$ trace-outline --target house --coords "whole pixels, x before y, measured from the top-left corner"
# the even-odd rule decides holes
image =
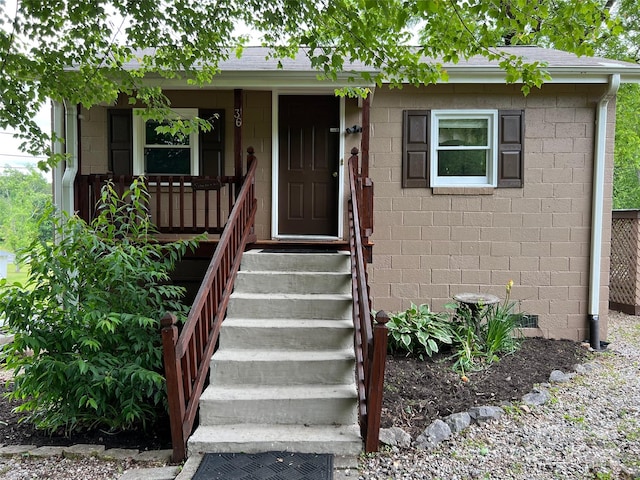
[[[153,126],[135,114],[124,96],[114,105],[78,110],[60,105],[54,107],[54,126],[65,138],[72,158],[55,173],[56,200],[64,209],[91,216],[91,187],[105,175],[148,175],[165,197],[152,194],[151,208],[156,222],[167,237],[207,230],[215,240],[225,223],[205,213],[204,196],[220,204],[224,219],[230,208],[220,193],[225,182],[237,181],[244,168],[242,156],[249,146],[257,159],[255,189],[258,206],[254,225],[255,247],[324,245],[337,249],[347,249],[347,161],[353,148],[360,149],[361,165],[376,188],[373,203],[373,231],[368,231],[372,256],[368,274],[374,308],[397,312],[412,303],[429,303],[434,310],[442,310],[456,292],[491,293],[503,297],[506,282],[514,282],[511,297],[532,322],[524,331],[529,335],[578,340],[589,339],[595,348],[607,334],[608,291],[613,153],[616,91],[621,82],[640,82],[640,65],[597,58],[580,58],[568,53],[534,47],[503,47],[512,53],[546,64],[551,80],[524,97],[518,84],[507,85],[498,64],[479,57],[447,65],[448,82],[400,89],[362,84],[372,89],[367,100],[335,97],[334,88],[345,85],[346,75],[335,82],[319,81],[304,57],[284,61],[282,70],[259,48],[247,48],[242,58],[223,62],[221,73],[210,86],[192,87],[179,80],[164,80],[162,86],[177,115],[209,118],[214,128],[181,141],[156,135]],[[353,70],[367,70],[366,66],[352,65]]]
[[[407,308],[410,302],[427,303],[439,311],[458,291],[504,294],[504,284],[514,281],[512,298],[519,302],[521,310],[537,317],[537,324],[527,334],[581,340],[589,338],[589,317],[599,317],[600,336],[606,339],[612,167],[616,90],[619,82],[640,80],[640,66],[596,58],[578,58],[572,54],[533,47],[506,47],[512,53],[546,63],[552,79],[525,97],[518,84],[505,85],[503,72],[492,62],[478,57],[447,66],[448,83],[399,89],[373,86],[369,104],[369,175],[375,184],[373,254],[369,276],[375,308],[395,311]],[[144,143],[145,125],[123,98],[116,104],[79,111],[77,129],[68,145],[77,146],[76,164],[58,170],[58,203],[69,210],[83,210],[87,205],[71,203],[73,185],[66,178],[91,174],[232,175],[237,152],[253,145],[259,163],[256,188],[259,205],[255,226],[258,243],[309,241],[339,243],[345,239],[345,163],[353,146],[361,149],[362,100],[334,97],[335,83],[320,82],[305,60],[286,60],[280,71],[261,48],[248,48],[242,58],[228,60],[212,86],[194,89],[178,81],[164,81],[163,86],[178,114],[208,116],[215,124],[211,133],[192,136],[190,145],[174,145],[169,151],[177,158],[167,164],[166,145]],[[284,133],[289,124],[315,134],[312,170],[295,155],[312,147]],[[234,130],[241,128],[241,149],[234,145]]]

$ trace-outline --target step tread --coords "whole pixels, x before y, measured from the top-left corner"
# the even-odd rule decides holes
[[[362,442],[358,425],[311,425],[307,426],[280,424],[228,424],[226,425],[199,426],[188,441],[189,454],[208,452],[239,452],[254,453],[262,451],[292,451],[314,453],[359,454],[362,448]]]
[[[225,400],[253,400],[260,401],[264,399],[289,399],[298,400],[322,398],[342,399],[357,398],[357,393],[355,383],[351,384],[327,385],[253,385],[249,384],[235,385],[210,384],[201,395],[201,401],[205,401],[214,400],[218,401]]]
[[[288,300],[288,299],[295,300],[331,300],[352,301],[352,295],[345,293],[261,293],[234,291],[231,295],[231,299],[235,298],[240,299],[252,299],[275,300],[283,299]]]
[[[231,317],[225,319],[221,328],[241,327],[264,328],[324,328],[351,329],[354,327],[352,319],[334,319],[276,318],[253,318]]]
[[[355,358],[353,348],[329,350],[306,350],[302,351],[273,349],[273,350],[262,349],[258,350],[254,349],[230,348],[226,348],[221,345],[220,349],[213,355],[212,359],[224,361],[226,360],[243,361],[296,361],[300,362],[309,361],[342,360],[350,360]]]
[[[350,277],[350,272],[346,271],[322,271],[324,270],[313,271],[280,270],[241,270],[237,273],[240,275],[245,275],[256,276],[263,275],[286,276],[309,276],[314,277],[319,275],[331,277],[347,278]]]
[[[346,273],[350,272],[349,252],[344,251],[336,252],[301,253],[297,252],[268,252],[257,250],[252,250],[244,253],[241,266],[241,271],[250,272],[254,271],[258,272],[263,271],[291,271],[302,272],[309,271],[332,272],[342,272]]]

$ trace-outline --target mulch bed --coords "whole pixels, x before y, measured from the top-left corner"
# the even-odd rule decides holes
[[[403,428],[415,438],[434,420],[452,413],[464,411],[475,405],[498,405],[503,402],[517,400],[530,391],[534,384],[546,382],[552,370],[571,371],[574,364],[584,362],[589,353],[577,343],[568,341],[558,341],[536,338],[524,340],[520,351],[515,354],[506,356],[485,371],[467,373],[468,382],[464,382],[452,369],[451,353],[442,353],[422,361],[415,357],[391,356],[387,359],[382,418],[382,427],[396,426]],[[0,445],[32,444],[38,446],[46,445],[103,444],[108,448],[166,449],[171,447],[168,418],[164,418],[156,425],[148,427],[146,431],[108,432],[99,429],[66,436],[44,434],[26,422],[19,422],[20,416],[12,411],[19,403],[7,401],[2,394],[12,388],[12,383],[0,384]]]
[[[570,341],[530,338],[524,340],[520,350],[514,354],[505,356],[484,371],[467,372],[468,381],[464,382],[452,369],[451,352],[445,352],[422,361],[414,357],[393,356],[387,357],[382,417],[382,427],[396,426],[404,429],[415,438],[433,421],[453,413],[466,411],[473,406],[494,405],[517,400],[531,391],[534,384],[547,382],[552,370],[573,371],[573,365],[586,361],[591,354],[578,343]]]
[[[146,431],[140,430],[113,432],[97,429],[75,433],[69,436],[61,435],[50,435],[35,429],[33,425],[27,422],[19,421],[23,414],[19,414],[12,411],[21,403],[7,400],[3,394],[12,389],[12,383],[6,383],[0,382],[0,445],[67,446],[77,444],[101,444],[108,448],[122,448],[144,450],[171,449],[171,441],[168,417],[163,417],[157,425],[149,426]]]

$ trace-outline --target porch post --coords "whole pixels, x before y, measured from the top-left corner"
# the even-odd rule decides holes
[[[233,115],[234,119],[234,175],[236,178],[236,197],[239,192],[242,184],[243,166],[242,134],[243,114],[243,89],[234,89],[234,111]]]
[[[369,237],[373,234],[373,183],[369,175],[369,155],[370,133],[370,94],[365,97],[362,106],[362,123],[361,154],[361,168],[359,182],[361,182],[362,192],[361,204],[359,210],[361,218],[362,240],[368,263],[372,263],[372,249],[373,245],[370,241]]]
[[[367,97],[363,99],[362,110],[362,126],[361,149],[361,177],[369,177],[369,157],[370,135],[370,94],[367,94]]]

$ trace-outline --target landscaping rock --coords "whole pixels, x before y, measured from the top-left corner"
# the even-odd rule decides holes
[[[465,412],[458,412],[460,413],[455,413],[448,416],[443,419],[451,429],[452,433],[458,433],[469,427],[471,420],[469,413]]]
[[[550,393],[545,389],[534,389],[533,391],[523,396],[522,399],[523,403],[530,405],[542,405],[547,403],[551,398]]]
[[[500,418],[504,414],[504,410],[502,408],[495,406],[481,406],[470,408],[468,412],[472,420],[478,423],[480,423]]]
[[[390,446],[395,446],[403,448],[408,448],[411,444],[411,436],[399,427],[390,427],[392,428],[380,429],[379,437],[379,441],[384,444]]]
[[[153,450],[143,451],[138,454],[134,459],[135,461],[146,462],[158,462],[167,463],[171,461],[173,451],[170,449],[166,449],[162,450]]]
[[[569,373],[565,374],[565,373],[559,370],[555,370],[553,371],[552,371],[549,378],[549,382],[554,383],[565,383],[570,381],[575,375],[575,373]]]
[[[108,449],[99,454],[99,458],[108,459],[119,460],[132,459],[136,457],[140,451],[132,449],[111,448],[113,449]]]
[[[86,457],[93,456],[97,456],[105,451],[105,445],[83,444],[77,444],[68,447],[64,447],[63,452],[63,456],[70,458],[74,458],[86,456]]]
[[[598,368],[597,364],[592,363],[588,363],[586,364],[577,364],[573,367],[577,374],[587,374],[595,372]]]
[[[64,448],[57,446],[42,446],[29,451],[29,455],[36,457],[43,457],[62,456]]]
[[[179,467],[171,466],[166,467],[142,468],[129,470],[119,477],[119,480],[174,480],[179,471]]]
[[[417,449],[429,449],[450,438],[452,434],[450,427],[444,421],[437,419],[431,424],[425,430],[416,440],[415,445]]]
[[[0,447],[0,456],[9,456],[26,454],[31,450],[38,448],[34,445],[10,445],[6,446]]]

